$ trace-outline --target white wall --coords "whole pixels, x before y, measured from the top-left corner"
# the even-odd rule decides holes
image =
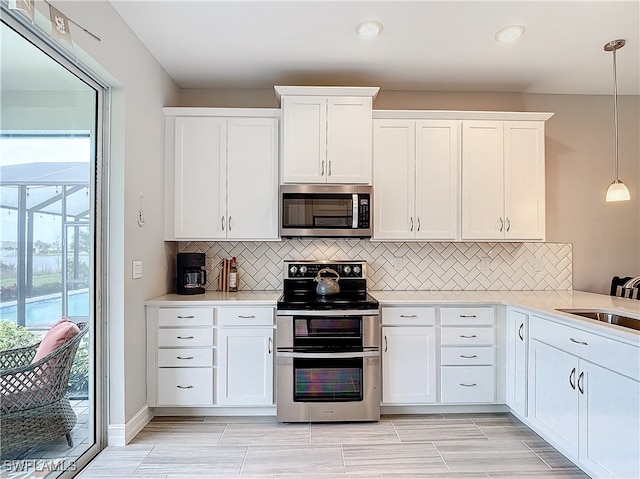
[[[488,110],[507,111],[540,111],[556,113],[546,124],[546,221],[547,241],[573,244],[573,285],[575,289],[608,294],[612,275],[633,276],[640,274],[640,152],[640,96],[619,96],[619,115],[620,177],[629,187],[633,201],[607,204],[604,200],[605,192],[613,178],[614,151],[613,106],[612,96],[515,94],[509,93],[431,92],[388,91],[381,90],[374,102],[374,109]],[[182,90],[180,100],[175,106],[194,106],[225,107],[229,106],[274,108],[279,105],[272,89],[256,90],[216,90],[194,89]]]
[[[100,37],[100,42],[71,23],[75,54],[113,87],[110,132],[110,163],[108,168],[110,177],[109,228],[109,290],[108,307],[110,396],[109,425],[124,425],[146,406],[146,364],[144,300],[164,293],[171,288],[169,262],[163,241],[164,123],[162,107],[175,102],[179,94],[177,86],[131,31],[107,1],[58,1],[54,5],[72,20]],[[134,259],[143,261],[144,277],[137,280],[131,280],[131,263]],[[142,229],[137,224],[140,191],[144,194],[143,202],[145,225]],[[37,2],[38,8],[45,12],[47,7],[45,2]]]

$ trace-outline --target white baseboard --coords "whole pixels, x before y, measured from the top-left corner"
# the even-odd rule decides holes
[[[107,433],[108,446],[125,446],[150,422],[154,415],[152,409],[145,405],[128,421],[124,424],[109,424]]]

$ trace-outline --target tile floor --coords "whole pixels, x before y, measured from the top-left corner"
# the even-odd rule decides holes
[[[407,479],[430,478],[460,479],[493,478],[589,478],[568,460],[510,414],[441,414],[410,416],[385,416],[376,423],[280,424],[272,417],[156,417],[126,447],[108,447],[77,477],[83,479],[131,478],[144,479],[206,479],[227,478],[276,479]]]

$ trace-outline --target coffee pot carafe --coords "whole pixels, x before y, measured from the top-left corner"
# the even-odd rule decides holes
[[[205,292],[206,278],[206,273],[205,268],[206,258],[204,253],[177,253],[177,269],[176,290],[178,294],[202,294]]]

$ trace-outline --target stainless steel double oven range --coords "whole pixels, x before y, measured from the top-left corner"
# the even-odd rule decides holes
[[[380,327],[378,302],[366,292],[366,263],[362,261],[286,261],[284,265],[283,293],[277,304],[276,394],[277,420],[283,422],[376,421],[380,416]],[[328,267],[339,275],[340,292],[325,296],[316,294],[316,278],[320,270]],[[335,279],[335,273],[326,277]]]

